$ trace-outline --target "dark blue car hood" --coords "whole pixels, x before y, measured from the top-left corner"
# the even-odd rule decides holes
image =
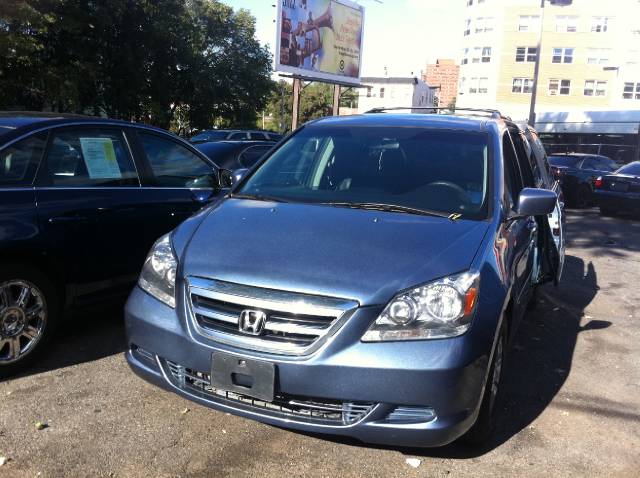
[[[431,280],[468,269],[488,228],[488,222],[468,221],[453,221],[443,218],[322,206],[285,203],[275,203],[238,199],[228,199],[218,204],[198,227],[181,258],[186,276],[199,276],[262,287],[358,300],[363,305],[384,304],[399,291]]]

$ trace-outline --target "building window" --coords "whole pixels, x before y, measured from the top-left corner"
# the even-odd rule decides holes
[[[380,92],[379,96],[380,98],[384,98],[385,94],[385,88],[380,88]]]
[[[492,50],[491,47],[474,47],[473,51],[473,55],[471,61],[473,63],[489,63],[491,60],[491,54]]]
[[[610,55],[611,49],[605,48],[589,48],[587,58],[587,64],[608,64]]]
[[[606,96],[606,91],[607,81],[587,80],[585,81],[584,92],[584,96]]]
[[[536,32],[540,30],[540,15],[520,15],[518,25],[518,31],[523,32]]]
[[[369,99],[372,95],[372,87],[367,87],[367,93],[366,95]]]
[[[469,93],[472,94],[478,93],[482,94],[486,94],[488,91],[488,77],[471,77],[470,80]]]
[[[493,23],[494,17],[477,17],[475,24],[475,30],[474,28],[475,33],[485,33],[492,32],[494,28],[493,27]]]
[[[471,27],[471,19],[466,19],[465,23],[464,36],[466,36],[470,35]]]
[[[555,79],[549,79],[549,95],[569,95],[570,93],[571,80],[567,79],[561,79],[563,80]]]
[[[592,17],[592,23],[591,32],[608,32],[610,27],[611,22],[613,17],[602,16]]]
[[[625,82],[624,85],[623,95],[623,99],[633,99],[640,100],[640,82]]]
[[[564,15],[560,16],[556,16],[556,32],[563,33],[567,32],[568,33],[573,33],[577,32],[578,16],[573,16]]]
[[[461,77],[459,81],[459,90],[460,94],[464,94],[464,93],[466,89],[466,77]]]
[[[627,58],[626,63],[628,65],[637,65],[640,59],[640,50],[630,50],[627,54]]]
[[[491,47],[484,47],[482,50],[482,63],[489,63],[491,60],[491,54],[492,50]]]
[[[512,93],[531,93],[533,84],[533,78],[513,78],[512,87]]]
[[[567,63],[569,64],[573,62],[573,58],[574,48],[554,48],[553,51],[552,63]]]
[[[467,0],[467,6],[472,6],[473,4],[473,0]]]
[[[462,65],[464,65],[468,64],[469,60],[469,48],[464,48],[463,50],[463,54],[461,62]]]
[[[535,62],[537,54],[537,47],[517,47],[516,52],[516,57],[515,62]]]

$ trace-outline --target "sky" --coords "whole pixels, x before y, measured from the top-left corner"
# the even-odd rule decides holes
[[[363,53],[362,76],[382,76],[386,66],[389,76],[408,76],[412,74],[419,76],[426,68],[427,62],[433,62],[438,58],[449,58],[456,59],[460,56],[465,2],[461,0],[379,0],[358,0],[366,9]],[[262,44],[269,45],[273,54],[275,47],[276,29],[274,4],[281,0],[221,0],[234,8],[246,8],[256,17],[257,37]]]

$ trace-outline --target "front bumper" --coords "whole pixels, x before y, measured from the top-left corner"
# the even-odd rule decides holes
[[[465,335],[453,339],[407,342],[363,343],[359,338],[380,312],[379,307],[360,308],[333,338],[312,354],[304,357],[281,356],[236,349],[194,335],[183,314],[168,307],[136,287],[130,297],[125,308],[128,343],[127,360],[133,370],[147,381],[208,407],[278,426],[309,432],[353,437],[364,442],[398,446],[440,446],[452,442],[470,428],[476,418],[483,390],[497,324],[490,318],[483,320],[482,315],[477,316],[473,326]],[[170,372],[175,365],[201,377],[211,371],[211,356],[214,351],[222,351],[248,358],[271,361],[276,367],[276,395],[317,403],[372,404],[352,422],[319,420],[284,412],[272,411],[248,402],[243,403],[185,385]],[[406,410],[420,411],[424,419],[407,420]],[[392,419],[397,416],[398,409],[403,411],[402,420]],[[424,410],[432,410],[435,416],[424,415]]]
[[[598,206],[612,209],[616,209],[620,213],[640,211],[640,193],[619,192],[613,191],[597,191],[595,194],[595,201]]]

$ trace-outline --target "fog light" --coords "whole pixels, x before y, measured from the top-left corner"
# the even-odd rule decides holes
[[[436,416],[434,409],[426,407],[399,406],[389,413],[385,420],[388,423],[406,424],[417,423],[426,423],[435,420]]]

